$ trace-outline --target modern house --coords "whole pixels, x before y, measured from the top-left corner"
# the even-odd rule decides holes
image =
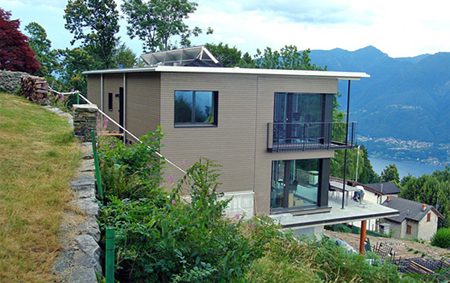
[[[400,212],[399,216],[389,217],[382,219],[380,223],[389,224],[393,235],[396,238],[410,238],[415,239],[430,240],[437,230],[438,226],[438,219],[444,219],[444,216],[432,206],[397,197],[395,197],[386,199],[383,203],[384,206],[397,210]]]
[[[354,147],[356,123],[332,123],[333,98],[337,92],[338,80],[356,81],[370,76],[364,73],[347,72],[254,69],[214,67],[218,62],[203,46],[141,56],[149,66],[134,68],[87,71],[88,87],[88,98],[110,116],[136,135],[142,135],[162,125],[165,134],[161,153],[172,162],[188,166],[205,156],[221,165],[221,189],[226,195],[235,197],[228,213],[253,214],[266,214],[280,221],[285,227],[308,228],[330,224],[396,215],[398,211],[376,204],[364,207],[342,209],[339,201],[330,202],[329,193],[330,160],[336,151]],[[176,179],[182,176],[180,172],[174,170],[164,173]]]

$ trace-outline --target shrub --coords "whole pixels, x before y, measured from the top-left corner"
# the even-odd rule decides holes
[[[116,227],[116,260],[118,268],[126,271],[125,280],[137,282],[241,282],[252,261],[262,256],[264,251],[264,245],[280,233],[275,225],[271,224],[268,219],[246,222],[241,219],[234,221],[222,217],[222,211],[230,201],[221,199],[222,194],[216,192],[218,173],[215,164],[207,159],[203,159],[187,170],[187,176],[180,181],[179,186],[170,194],[160,190],[154,192],[153,198],[127,199],[121,200],[114,196],[110,197],[110,202],[102,208],[100,219],[103,229],[108,226]],[[185,189],[191,192],[191,201],[188,205],[182,201],[181,192]]]
[[[162,182],[162,169],[165,162],[163,158],[159,157],[156,153],[161,149],[160,142],[163,136],[162,130],[159,126],[157,131],[148,133],[139,139],[143,142],[127,146],[119,140],[99,136],[99,157],[101,161],[101,167],[102,185],[106,199],[114,196],[123,199],[127,198],[135,200],[142,198],[152,198]]]
[[[431,243],[431,245],[436,246],[442,248],[450,248],[450,228],[442,228],[441,230],[440,228],[432,238]]]

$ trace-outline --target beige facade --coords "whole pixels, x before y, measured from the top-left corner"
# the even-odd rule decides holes
[[[432,210],[427,213],[430,214],[430,219],[428,222],[428,216],[423,217],[419,222],[407,219],[400,223],[391,221],[387,219],[383,219],[382,222],[390,224],[393,237],[396,238],[402,238],[419,239],[427,241],[430,240],[437,231],[438,225],[438,221],[439,217]],[[410,231],[408,231],[408,226],[410,226]]]
[[[311,95],[320,94],[337,94],[338,77],[334,75],[324,76],[322,72],[319,76],[252,74],[241,73],[175,72],[122,72],[122,73],[106,72],[99,74],[88,74],[88,95],[90,100],[98,105],[106,113],[118,122],[118,99],[115,95],[120,87],[124,87],[125,99],[125,127],[137,136],[155,130],[158,125],[162,126],[164,133],[162,155],[178,165],[185,164],[183,168],[187,168],[202,157],[214,160],[222,166],[221,171],[222,175],[219,181],[223,183],[219,188],[225,192],[237,192],[242,191],[254,193],[254,213],[270,214],[271,170],[272,160],[319,159],[334,158],[334,150],[305,151],[272,153],[267,151],[267,124],[274,121],[274,92],[306,93]],[[174,92],[180,90],[211,91],[218,92],[218,118],[216,127],[176,127],[174,123]],[[164,177],[172,176],[175,180],[183,176],[180,171],[168,166]],[[108,93],[113,93],[113,111],[108,110]],[[99,94],[103,93],[103,101]]]

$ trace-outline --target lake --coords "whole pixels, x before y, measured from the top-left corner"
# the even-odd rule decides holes
[[[377,174],[381,175],[381,172],[390,164],[395,164],[398,170],[400,177],[400,179],[409,174],[416,177],[420,177],[424,174],[430,174],[437,170],[443,170],[446,168],[443,166],[432,165],[413,162],[403,161],[399,161],[387,160],[375,158],[369,158],[369,159],[374,170]]]

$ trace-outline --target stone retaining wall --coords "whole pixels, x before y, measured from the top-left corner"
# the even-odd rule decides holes
[[[21,76],[24,75],[28,75],[27,73],[21,72],[1,71],[0,72],[0,92],[12,93],[20,86],[21,80]]]
[[[73,194],[70,205],[71,209],[64,211],[62,218],[60,240],[62,247],[53,267],[54,272],[62,278],[63,282],[78,283],[97,283],[97,278],[96,274],[102,276],[102,269],[100,260],[100,256],[102,252],[98,244],[100,240],[101,234],[97,220],[99,212],[99,205],[96,198],[95,171],[92,148],[92,142],[84,142],[79,145],[82,155],[81,167],[78,170],[77,176],[70,184]],[[53,107],[44,107],[59,115],[68,117],[69,124],[73,125],[72,116]]]
[[[84,142],[91,141],[91,131],[96,131],[97,119],[97,115],[98,109],[96,105],[82,104],[73,104],[74,118],[74,130],[75,136]]]

